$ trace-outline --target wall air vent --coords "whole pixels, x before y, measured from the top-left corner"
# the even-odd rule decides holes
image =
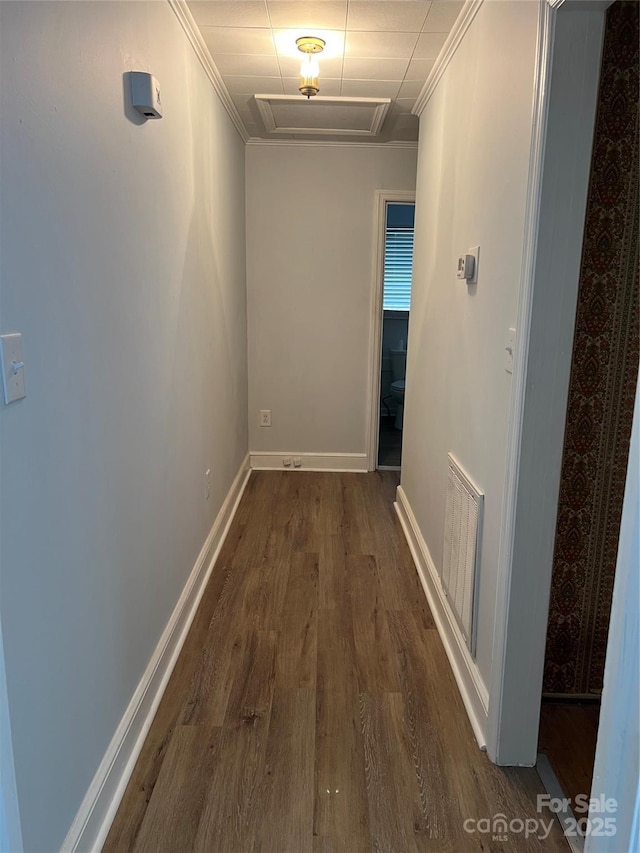
[[[305,99],[300,96],[278,95],[255,95],[255,101],[267,132],[274,135],[303,136],[330,136],[341,135],[368,138],[377,137],[380,133],[391,102],[390,98],[357,98],[316,96],[312,99]]]
[[[445,521],[443,569],[441,579],[443,590],[470,651],[475,654],[475,623],[476,595],[481,535],[482,515],[484,496],[472,482],[452,455],[448,453],[448,476]]]

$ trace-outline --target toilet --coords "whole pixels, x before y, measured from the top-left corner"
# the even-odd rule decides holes
[[[402,348],[390,350],[392,374],[393,378],[390,388],[391,394],[397,406],[397,411],[394,425],[396,429],[402,430],[403,426],[403,414],[405,387],[406,363],[406,349]]]

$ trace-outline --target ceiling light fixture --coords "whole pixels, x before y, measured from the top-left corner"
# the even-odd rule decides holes
[[[318,94],[319,90],[319,66],[315,54],[322,52],[326,44],[324,40],[317,37],[305,36],[297,39],[296,43],[298,50],[304,53],[305,57],[301,65],[299,90],[303,96],[309,98]]]

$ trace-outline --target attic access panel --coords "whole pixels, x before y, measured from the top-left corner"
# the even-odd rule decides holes
[[[379,135],[392,100],[385,98],[315,97],[311,99],[305,99],[301,96],[277,95],[255,95],[255,100],[267,132],[272,134],[319,135],[354,135],[364,137],[374,137]]]

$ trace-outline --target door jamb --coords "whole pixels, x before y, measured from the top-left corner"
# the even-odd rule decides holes
[[[550,251],[539,251],[538,239],[541,228],[542,200],[554,42],[559,2],[555,0],[541,0],[528,197],[525,226],[525,246],[522,266],[511,404],[507,444],[507,457],[497,585],[487,747],[490,759],[500,765],[532,765],[536,762],[539,714],[551,578],[551,567],[557,500],[553,508],[526,513],[553,491],[552,481],[560,476],[540,463],[540,453],[549,463],[562,439],[555,423],[552,430],[541,412],[540,389],[548,395],[547,406],[566,398],[568,383],[563,397],[549,357],[565,357],[549,342],[544,358],[529,349],[533,325],[539,333],[541,318],[533,300],[537,266],[540,277],[549,272]],[[568,14],[568,10],[585,11],[576,3],[567,2],[560,14]],[[530,561],[522,557],[533,550],[538,560],[533,572]],[[582,93],[581,110],[588,110],[588,98]],[[604,15],[604,7],[595,4],[590,10]],[[539,423],[532,442],[532,427],[537,416]],[[545,438],[547,446],[533,447]],[[563,234],[558,231],[558,245],[562,244]],[[588,135],[583,139],[591,146],[591,139]]]

